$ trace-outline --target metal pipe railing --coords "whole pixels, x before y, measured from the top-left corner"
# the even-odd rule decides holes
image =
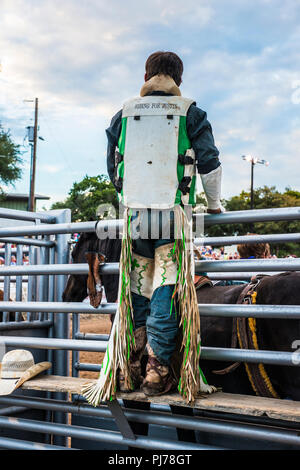
[[[254,276],[255,276],[262,273],[258,272],[237,272],[232,274],[230,273],[210,273],[209,278],[214,281],[221,280],[241,280],[248,281]],[[271,271],[268,271],[268,275],[274,275],[282,273],[280,272],[282,271],[275,272]],[[16,277],[10,277],[10,281],[11,283],[15,283],[18,276]],[[22,281],[22,282],[27,284],[28,280],[25,276],[21,275],[23,276]],[[0,283],[4,281],[5,277],[0,277]],[[1,266],[0,268],[0,274],[1,272]]]
[[[274,234],[260,235],[256,234],[255,236],[248,235],[242,236],[234,236],[214,237],[210,237],[194,238],[194,244],[199,245],[222,246],[226,246],[240,244],[245,244],[268,243],[289,243],[293,242],[300,243],[300,233],[289,233],[287,234]]]
[[[265,272],[300,271],[300,258],[280,259],[253,259],[249,260],[244,259],[220,261],[203,260],[195,262],[196,270],[215,273],[220,272],[229,272],[233,273],[250,272],[256,271],[261,273]],[[2,266],[0,269],[0,274],[4,276],[19,275],[48,275],[52,274],[61,275],[65,275],[88,274],[88,263],[75,263],[73,264],[36,265],[12,266]],[[105,263],[99,270],[100,274],[117,274],[119,271],[119,263]]]
[[[11,416],[11,415],[23,413],[23,412],[28,410],[27,409],[26,407],[12,406],[8,406],[10,407],[2,408],[0,410],[0,416]]]
[[[170,415],[166,409],[161,412],[154,412],[146,413],[142,410],[138,410],[130,411],[123,408],[123,411],[128,421],[180,428],[212,433],[229,435],[241,438],[262,440],[300,446],[300,437],[297,430],[291,431],[284,429],[276,429],[263,425],[256,427],[252,425],[238,424],[209,418],[189,417],[174,415]],[[35,399],[24,397],[0,397],[0,404],[15,405],[36,409],[45,410],[60,411],[77,415],[104,418],[112,418],[112,414],[108,407],[101,406],[96,408],[83,403],[79,406],[69,402],[54,400],[47,400],[40,398]]]
[[[288,259],[285,258],[281,259],[252,259],[254,260],[243,259],[224,261],[196,261],[196,269],[208,272],[239,272],[258,271],[262,272],[275,271],[300,271],[300,258],[294,258]]]
[[[53,322],[49,320],[42,321],[36,320],[32,321],[16,321],[4,322],[0,322],[0,331],[17,330],[30,329],[49,328],[53,326]],[[1,336],[0,339],[1,341]]]
[[[209,277],[212,281],[225,280],[233,280],[250,281],[250,279],[254,276],[261,274],[261,272],[257,271],[253,271],[255,272],[236,272],[232,273],[228,272],[220,273],[222,272],[216,273],[211,272],[209,273]],[[282,273],[282,271],[268,271],[268,275],[277,275]]]
[[[74,337],[75,339],[88,340],[104,341],[108,341],[109,337],[109,335],[105,334],[95,334],[83,333],[78,331],[75,335]]]
[[[9,238],[0,238],[0,243],[10,243],[18,245],[18,244],[23,245],[44,246],[50,247],[55,246],[56,242],[51,240],[50,241],[35,239],[31,238],[11,237]]]
[[[210,360],[249,362],[250,363],[261,363],[276,365],[283,365],[300,367],[295,359],[294,353],[289,352],[277,351],[238,349],[224,348],[202,347],[201,352],[201,359]],[[50,349],[66,351],[67,350],[91,351],[98,352],[105,352],[107,347],[107,342],[103,341],[79,340],[55,338],[18,337],[8,336],[1,336],[1,340],[9,347],[27,347],[35,349]]]
[[[53,451],[58,450],[75,450],[77,449],[53,445],[36,442],[29,441],[17,439],[8,438],[4,437],[0,437],[0,448],[3,449],[10,450],[8,449],[15,450],[31,450],[35,451],[40,450],[49,450]]]
[[[204,217],[205,226],[224,224],[249,223],[288,220],[296,220],[300,218],[300,207],[295,207],[291,208],[287,208],[265,209],[227,212],[220,214],[194,214],[194,219],[200,218]],[[102,228],[103,233],[122,229],[123,219],[116,219],[114,220],[84,222],[64,223],[58,223],[54,225],[48,225],[44,224],[38,227],[32,226],[9,227],[0,229],[0,237],[8,237],[26,235],[64,234],[78,232],[94,232],[97,223]],[[51,219],[51,222],[55,222],[56,218],[49,215],[45,215],[46,219]],[[35,219],[40,218],[35,215]],[[13,211],[17,213],[20,211]]]
[[[24,226],[12,227],[0,228],[0,237],[16,237],[30,235],[40,235],[63,234],[68,234],[80,232],[95,232],[96,220],[91,222],[79,222],[67,223],[45,224],[37,226],[32,225]],[[117,222],[121,228],[122,224],[122,221],[117,221],[114,220],[110,221],[106,221],[105,224],[108,223],[108,227],[112,230],[115,228]]]
[[[35,222],[37,219],[41,221],[49,224],[51,223],[55,223],[56,220],[55,217],[44,212],[31,212],[4,208],[0,208],[0,218],[10,219],[17,220],[30,221]]]
[[[201,317],[202,316],[237,317],[271,318],[294,319],[300,319],[300,305],[266,305],[254,304],[250,305],[236,304],[198,304]],[[0,311],[4,309],[9,312],[23,311],[34,312],[72,313],[105,314],[112,314],[116,313],[117,303],[110,303],[102,304],[97,309],[87,303],[73,302],[18,302],[10,301],[8,302],[0,301]]]
[[[204,215],[205,225],[206,226],[225,224],[250,223],[260,222],[296,220],[300,218],[300,207],[293,207],[289,208],[260,209],[253,210],[235,211],[220,213],[222,214],[208,214]],[[195,214],[195,218],[203,217],[203,214]]]
[[[136,436],[135,440],[125,438],[118,432],[78,426],[54,423],[46,423],[42,421],[34,421],[26,419],[16,418],[12,420],[0,416],[0,427],[6,429],[14,429],[42,433],[50,433],[59,436],[68,436],[73,438],[84,439],[91,441],[106,442],[145,449],[165,449],[176,450],[178,449],[217,450],[222,448],[212,446],[208,446],[184,442],[180,442],[173,440],[158,439],[150,437],[146,437]]]
[[[84,371],[97,372],[97,373],[101,371],[101,366],[96,364],[85,363],[75,362],[74,365],[74,369],[75,367],[76,371]]]

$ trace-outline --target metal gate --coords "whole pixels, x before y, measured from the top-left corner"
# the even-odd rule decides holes
[[[129,447],[148,449],[179,449],[264,448],[285,449],[300,448],[299,424],[263,418],[243,417],[235,415],[194,411],[193,415],[171,415],[169,406],[152,404],[148,411],[139,409],[138,403],[128,404],[119,417],[112,412],[112,408],[104,405],[95,409],[85,404],[80,396],[67,397],[67,393],[37,392],[19,390],[12,395],[0,398],[0,448],[23,449],[71,448],[89,449],[125,449]],[[0,217],[14,221],[13,227],[0,227],[0,242],[6,243],[3,252],[5,264],[0,271],[0,279],[3,283],[4,298],[1,305],[0,339],[8,351],[12,348],[25,348],[33,351],[36,361],[49,360],[53,364],[51,374],[66,377],[71,373],[75,378],[80,370],[99,371],[99,364],[80,364],[79,351],[105,351],[108,337],[104,335],[83,335],[80,331],[80,313],[115,313],[116,304],[106,304],[96,309],[84,303],[62,303],[62,295],[68,274],[88,274],[87,264],[69,264],[70,246],[70,234],[76,232],[94,232],[96,222],[71,223],[69,209],[36,213],[0,209]],[[250,279],[252,274],[265,272],[300,271],[300,259],[269,259],[259,260],[198,261],[199,268],[209,273],[212,279]],[[300,319],[300,306],[253,305],[249,306],[202,304],[201,316],[242,317]],[[292,352],[264,351],[203,347],[201,358],[211,360],[254,362],[297,367]],[[290,208],[231,212],[205,216],[205,224],[252,223],[266,221],[293,220],[300,218],[300,207]],[[290,234],[212,238],[206,238],[204,243],[212,245],[243,243],[300,241],[300,233]],[[125,434],[126,421],[149,424],[148,436],[135,436],[134,440]],[[196,431],[197,443],[177,440],[177,428]],[[104,265],[103,272],[109,274],[118,273],[118,263]],[[104,226],[120,225],[120,221],[105,221]],[[16,265],[11,265],[11,254],[16,254]],[[73,317],[71,337],[69,316],[72,312]],[[72,351],[72,366],[69,372],[69,355]],[[24,253],[28,254],[29,264],[24,264]],[[15,299],[10,300],[10,293],[15,289]],[[24,285],[28,294],[24,300]],[[196,239],[196,243],[202,243],[202,239]],[[16,243],[16,250],[10,247]]]

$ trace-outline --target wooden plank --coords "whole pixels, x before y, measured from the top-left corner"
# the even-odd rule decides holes
[[[81,392],[82,386],[88,382],[97,382],[97,379],[91,379],[71,377],[66,377],[50,375],[44,375],[42,376],[36,377],[26,382],[22,385],[22,389],[31,390],[47,391],[54,392],[58,392],[80,394]]]
[[[206,395],[196,400],[193,407],[197,409],[253,416],[267,416],[271,418],[296,422],[300,422],[300,402],[251,396],[218,392],[211,395]],[[96,380],[81,378],[46,375],[34,378],[24,383],[21,387],[26,390],[33,390],[57,392],[67,392],[80,394],[83,385],[88,382],[96,382]],[[190,407],[178,393],[171,394],[155,397],[147,397],[141,392],[133,392],[129,394],[118,394],[118,398],[127,399],[140,402],[149,402],[157,404],[170,405],[174,405],[186,407]]]

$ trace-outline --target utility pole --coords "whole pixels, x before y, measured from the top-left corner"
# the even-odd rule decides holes
[[[36,165],[37,143],[38,121],[38,98],[35,98],[35,114],[34,121],[33,136],[33,140],[30,145],[31,145],[31,156],[30,179],[30,185],[28,205],[28,210],[30,211],[34,211],[35,193],[35,181]]]

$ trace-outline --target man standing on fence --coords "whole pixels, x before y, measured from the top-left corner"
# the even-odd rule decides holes
[[[208,384],[199,366],[200,344],[200,324],[196,293],[194,285],[194,259],[192,246],[191,215],[186,208],[195,204],[196,172],[200,173],[207,200],[209,213],[220,213],[222,209],[220,201],[221,168],[210,125],[205,112],[198,108],[193,100],[182,97],[179,87],[182,81],[183,63],[174,52],[157,52],[150,55],[146,62],[145,82],[140,91],[140,97],[129,100],[113,118],[107,131],[108,143],[107,165],[109,175],[125,208],[120,272],[119,305],[99,380],[96,386],[86,386],[83,393],[91,404],[114,397],[118,385],[121,391],[131,391],[141,387],[145,395],[160,395],[174,389],[177,384],[171,369],[171,359],[175,349],[179,326],[182,330],[183,358],[178,389],[188,402],[192,402],[199,391],[211,393],[216,389]],[[145,379],[142,377],[140,361],[147,343],[148,357]]]

